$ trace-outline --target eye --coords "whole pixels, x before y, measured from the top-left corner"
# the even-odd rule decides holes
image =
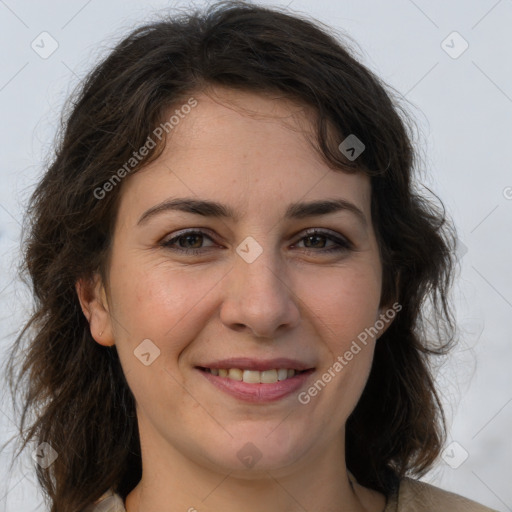
[[[299,242],[304,241],[306,254],[340,252],[345,251],[352,250],[352,244],[344,238],[335,235],[328,231],[313,229],[307,231],[305,236],[301,238]],[[331,241],[334,245],[326,249],[324,247],[327,241]],[[309,250],[311,247],[318,250]]]
[[[212,238],[202,231],[198,230],[191,230],[182,232],[176,236],[161,243],[162,246],[178,252],[197,255],[205,252],[200,248],[204,239],[212,240]],[[173,247],[177,242],[180,247]]]
[[[310,229],[299,241],[299,243],[304,243],[304,253],[314,255],[353,250],[352,244],[345,238],[335,235],[329,231],[314,229]],[[196,230],[185,230],[179,233],[175,236],[160,243],[161,246],[174,251],[192,255],[201,255],[213,246],[206,247],[202,246],[205,240],[213,241],[212,237],[208,235],[204,231],[195,229]],[[333,245],[329,248],[325,248],[326,243],[330,241]]]

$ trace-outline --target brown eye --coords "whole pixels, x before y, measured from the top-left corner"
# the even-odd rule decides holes
[[[302,237],[299,242],[304,241],[306,254],[323,254],[337,252],[347,251],[352,249],[352,244],[345,239],[324,231],[312,230]],[[202,231],[198,230],[189,230],[180,233],[170,239],[164,241],[159,245],[180,253],[199,255],[207,250],[212,246],[203,246],[205,239],[212,241],[212,238]],[[328,241],[334,244],[329,248],[325,248]]]
[[[336,236],[329,232],[313,230],[306,234],[300,241],[305,241],[304,244],[306,249],[317,249],[315,250],[306,250],[307,253],[326,253],[346,251],[352,249],[352,244],[343,238]],[[334,245],[329,248],[325,248],[327,241],[331,241]]]
[[[203,238],[203,235],[199,234],[189,234],[185,235],[182,235],[176,239],[179,241],[178,245],[183,248],[183,247],[188,248],[199,248],[202,243]],[[190,247],[186,247],[189,243]],[[197,243],[199,240],[199,244]]]
[[[205,239],[213,240],[202,231],[190,230],[177,235],[172,238],[162,242],[161,246],[180,252],[194,254],[204,253],[202,245]],[[203,248],[207,249],[208,247]]]
[[[327,240],[327,237],[323,235],[310,235],[306,237],[304,237],[305,242],[306,241],[310,241],[310,245],[309,246],[306,242],[305,245],[307,247],[312,247],[320,249],[324,248],[322,247],[318,247],[318,241],[322,241],[323,239],[323,244],[320,245],[325,245],[325,240]]]

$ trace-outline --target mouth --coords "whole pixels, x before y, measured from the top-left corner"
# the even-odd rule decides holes
[[[261,371],[248,369],[234,368],[218,368],[196,367],[201,371],[209,373],[212,375],[227,378],[236,381],[252,384],[271,384],[287,380],[293,378],[297,375],[312,371],[314,369],[298,370],[291,368],[278,368]]]
[[[255,364],[251,364],[252,368],[229,366],[222,368],[217,364],[211,366],[196,366],[195,370],[205,377],[207,381],[220,391],[242,401],[254,403],[267,403],[280,400],[296,392],[305,385],[310,376],[314,373],[315,368],[289,368],[283,365],[283,367],[267,368],[263,370],[254,369]]]

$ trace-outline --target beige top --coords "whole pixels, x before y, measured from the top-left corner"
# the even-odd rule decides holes
[[[398,492],[390,496],[384,512],[498,512],[461,496],[420,481],[408,478],[401,479]],[[82,511],[84,512],[126,512],[123,501],[119,495],[109,490],[98,500]]]

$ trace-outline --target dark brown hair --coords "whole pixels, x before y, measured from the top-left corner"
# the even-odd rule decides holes
[[[361,484],[389,494],[403,476],[421,476],[429,470],[440,453],[446,434],[445,420],[432,375],[432,356],[446,354],[454,341],[454,324],[449,294],[454,272],[455,231],[444,210],[418,190],[413,178],[420,165],[412,124],[395,93],[359,61],[351,47],[320,23],[283,10],[236,2],[221,2],[204,9],[163,18],[134,30],[85,78],[64,112],[62,129],[51,160],[27,207],[22,271],[28,274],[35,303],[34,312],[14,344],[7,369],[14,400],[25,382],[20,429],[24,448],[29,441],[48,442],[60,455],[48,469],[36,465],[37,477],[51,503],[51,512],[78,512],[111,487],[125,498],[141,478],[141,456],[134,399],[125,379],[115,347],[103,347],[93,340],[75,292],[75,282],[99,271],[106,276],[110,243],[123,182],[98,199],[94,193],[141,148],[169,110],[194,95],[218,85],[259,93],[271,92],[293,100],[315,112],[316,148],[329,165],[343,172],[364,172],[370,177],[372,189],[371,212],[383,266],[382,306],[398,301],[403,308],[378,342],[369,379],[360,400],[346,424],[347,466]],[[366,144],[364,152],[352,162],[337,147],[351,133]],[[133,171],[137,171],[159,155],[164,145],[159,143]],[[23,340],[29,341],[19,362],[15,356]],[[28,413],[36,413],[27,428]]]

